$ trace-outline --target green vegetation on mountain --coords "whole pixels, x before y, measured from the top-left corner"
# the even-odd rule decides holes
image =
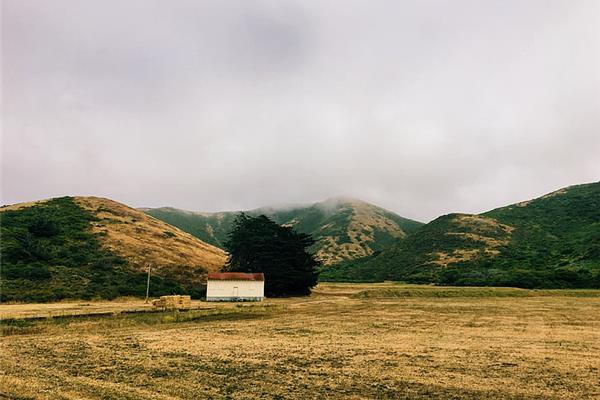
[[[220,248],[224,248],[224,243],[227,239],[227,236],[233,225],[237,213],[233,212],[205,213],[198,213],[186,211],[168,207],[152,209],[143,210],[148,214],[170,225],[175,226],[207,243]]]
[[[196,283],[201,282],[208,270],[217,270],[225,261],[224,252],[206,244],[179,230],[129,207],[105,199],[64,197],[44,201],[0,208],[1,242],[0,301],[48,301],[69,298],[112,298],[125,295],[144,296],[146,285],[146,269],[149,264],[154,270],[151,282],[151,294],[192,293],[202,289]]]
[[[310,248],[325,265],[329,265],[370,255],[394,244],[397,240],[418,229],[422,223],[401,217],[391,212],[367,203],[352,199],[335,198],[308,206],[277,208],[262,208],[245,212],[250,216],[265,215],[278,224],[292,226],[297,232],[309,234],[315,239],[315,244]],[[236,212],[205,213],[197,213],[170,208],[146,209],[148,214],[179,228],[206,242],[222,248],[232,227]]]
[[[321,280],[399,280],[417,283],[434,283],[450,285],[487,286],[512,286],[528,288],[575,288],[600,287],[600,182],[564,188],[537,199],[497,209],[480,215],[452,214],[440,217],[390,248],[361,259],[341,263],[322,271]]]
[[[321,268],[320,280],[349,281],[373,281],[390,280],[448,285],[486,286],[511,286],[527,288],[600,288],[600,182],[565,188],[536,199],[493,210],[479,215],[451,214],[440,217],[425,225],[401,217],[367,203],[349,199],[335,199],[305,207],[291,207],[284,209],[258,209],[247,213],[251,218],[263,214],[276,223],[312,237],[317,241],[309,249],[325,267]],[[151,294],[188,293],[199,296],[207,272],[220,270],[226,264],[227,254],[221,249],[227,246],[228,233],[233,227],[237,213],[198,214],[171,209],[154,209],[145,213],[107,199],[92,197],[64,197],[50,200],[0,207],[0,286],[0,301],[47,301],[68,298],[111,298],[124,295],[144,295],[146,268],[152,267]]]

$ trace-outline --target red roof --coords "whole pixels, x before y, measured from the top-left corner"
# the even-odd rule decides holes
[[[243,281],[264,281],[264,273],[253,273],[231,272],[216,272],[214,273],[208,273],[208,280],[222,280]]]

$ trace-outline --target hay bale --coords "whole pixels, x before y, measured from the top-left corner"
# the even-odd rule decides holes
[[[160,299],[156,299],[152,301],[153,306],[157,307],[166,308],[178,309],[191,307],[191,296],[187,295],[171,295],[167,296],[161,296]]]

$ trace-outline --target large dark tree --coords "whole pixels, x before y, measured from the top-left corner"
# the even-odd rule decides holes
[[[229,254],[229,260],[223,270],[231,272],[263,272],[265,276],[265,295],[276,297],[294,295],[306,295],[310,293],[310,289],[316,285],[318,275],[317,268],[321,265],[307,249],[315,242],[310,235],[296,232],[293,228],[286,226],[280,226],[264,215],[252,217],[242,213],[235,218],[232,230],[225,244],[225,248]]]

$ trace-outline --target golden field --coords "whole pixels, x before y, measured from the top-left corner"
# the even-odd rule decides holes
[[[231,304],[195,303],[195,311],[121,314],[117,312],[145,306],[138,300],[115,302],[0,305],[2,319],[0,352],[0,398],[17,399],[316,399],[328,398],[461,399],[600,399],[600,291],[530,291],[513,289],[443,288],[389,284],[322,284],[307,298],[271,299],[259,304]],[[64,315],[111,307],[109,316],[66,317],[36,320],[16,319],[38,315]]]

